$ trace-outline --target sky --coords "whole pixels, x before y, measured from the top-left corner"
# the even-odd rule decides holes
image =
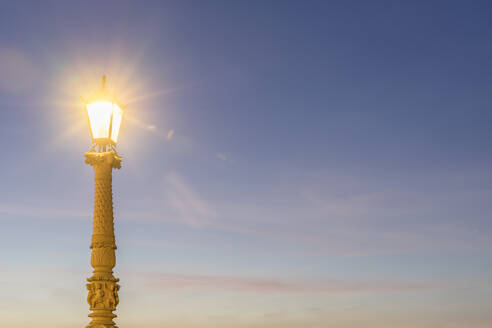
[[[122,169],[112,172],[117,254],[115,274],[121,281],[118,327],[233,328],[423,328],[491,328],[492,214],[492,42],[492,4],[488,1],[309,1],[0,1],[0,288],[0,314],[2,325],[12,328],[85,326],[89,321],[84,280],[91,275],[89,243],[92,226],[93,169],[84,163],[83,154],[91,148],[90,134],[82,99],[100,87],[102,74],[107,74],[107,85],[127,107],[117,150],[123,158]]]

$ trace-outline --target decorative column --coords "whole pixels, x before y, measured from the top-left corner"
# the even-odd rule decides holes
[[[112,199],[112,169],[121,169],[121,157],[118,156],[115,151],[107,151],[105,152],[89,152],[85,154],[85,163],[94,167],[95,175],[95,186],[94,213],[92,242],[90,246],[92,250],[91,259],[91,265],[94,269],[92,277],[87,279],[89,283],[87,284],[88,294],[87,300],[90,306],[91,313],[87,315],[93,319],[86,328],[117,328],[113,320],[117,316],[111,312],[115,311],[119,301],[118,296],[118,291],[120,287],[117,283],[120,280],[113,276],[113,269],[116,263],[115,252],[116,246],[114,232],[113,204]]]

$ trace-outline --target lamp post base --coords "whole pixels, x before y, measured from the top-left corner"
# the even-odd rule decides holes
[[[113,317],[109,317],[106,319],[101,319],[102,315],[103,314],[98,314],[98,318],[93,320],[90,324],[85,327],[88,328],[118,328],[114,322],[112,321]],[[88,316],[90,317],[93,315],[91,314]],[[115,315],[112,316],[116,317]]]
[[[91,313],[88,316],[92,318],[91,322],[86,328],[117,328],[117,327],[113,320],[117,316],[111,312],[116,311],[116,307],[119,301],[118,295],[118,291],[120,287],[117,283],[118,279],[111,276],[109,277],[99,277],[93,276],[92,278],[86,279],[90,282],[86,285],[89,292],[87,299],[90,306]]]

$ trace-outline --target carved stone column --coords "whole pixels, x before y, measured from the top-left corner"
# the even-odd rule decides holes
[[[89,283],[87,284],[88,294],[87,300],[90,306],[91,313],[88,315],[93,319],[86,328],[116,328],[113,318],[117,316],[111,312],[115,311],[119,301],[118,296],[118,291],[120,287],[117,283],[120,280],[113,276],[113,269],[116,263],[115,252],[116,246],[115,242],[112,194],[112,169],[117,169],[121,168],[121,158],[113,151],[106,152],[89,152],[85,154],[85,162],[94,167],[95,175],[95,186],[94,215],[92,241],[90,248],[92,249],[91,260],[91,265],[94,269],[92,277],[87,279]]]

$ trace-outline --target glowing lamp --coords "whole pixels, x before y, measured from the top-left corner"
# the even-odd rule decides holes
[[[97,145],[101,146],[116,145],[123,116],[123,110],[114,97],[105,88],[106,77],[103,75],[102,84],[102,89],[94,94],[86,105],[89,121],[90,129],[93,141]]]

